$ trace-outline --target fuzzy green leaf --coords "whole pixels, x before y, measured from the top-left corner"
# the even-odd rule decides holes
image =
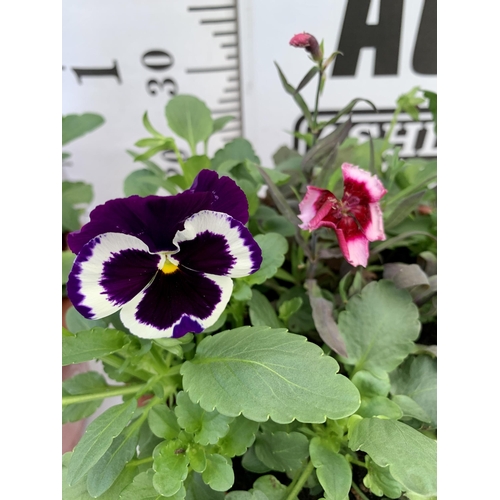
[[[213,129],[212,134],[216,133],[224,128],[226,124],[235,119],[233,118],[235,117],[228,115],[224,116],[222,116],[213,120]]]
[[[224,500],[225,496],[224,492],[218,492],[213,490],[210,486],[206,485],[201,476],[201,474],[195,473],[190,473],[187,478],[184,484],[187,492],[186,495],[186,500]]]
[[[81,439],[75,448],[68,467],[68,481],[70,485],[74,484],[90,470],[106,452],[111,445],[114,438],[119,435],[129,421],[137,407],[137,400],[131,399],[130,401],[117,405],[111,407],[90,423]]]
[[[86,134],[102,125],[105,121],[102,116],[94,113],[85,113],[80,115],[74,114],[70,114],[62,117],[62,146]]]
[[[203,481],[216,491],[226,491],[231,488],[234,483],[234,474],[231,460],[218,454],[207,455],[207,466],[202,475]]]
[[[155,474],[153,477],[153,485],[157,492],[167,497],[172,496],[179,492],[188,473],[189,460],[185,452],[184,445],[180,440],[172,440],[160,443],[155,449],[153,455],[154,460],[153,467]]]
[[[165,112],[169,127],[173,132],[187,141],[194,155],[197,143],[206,141],[212,133],[213,129],[213,122],[210,111],[204,102],[194,96],[188,95],[177,95],[170,100],[166,106]]]
[[[265,475],[260,477],[254,482],[253,487],[253,491],[259,491],[265,494],[268,500],[282,500],[283,497],[286,490],[286,486],[280,483],[276,477],[272,475]]]
[[[361,450],[367,453],[376,464],[382,467],[388,466],[392,476],[403,485],[403,488],[421,495],[436,495],[437,487],[437,443],[432,439],[427,437],[404,423],[393,420],[374,418],[360,420],[351,431],[349,439],[349,446],[353,451]]]
[[[168,440],[176,438],[179,434],[180,430],[175,413],[165,404],[161,405],[155,405],[150,411],[148,415],[148,423],[153,433],[158,437]]]
[[[258,423],[247,419],[242,416],[238,416],[229,424],[229,432],[217,443],[220,448],[220,453],[231,458],[235,456],[243,455],[254,442],[256,433],[259,427]]]
[[[262,251],[263,260],[259,270],[247,277],[241,278],[245,283],[251,286],[264,283],[268,279],[274,276],[285,260],[285,255],[288,250],[288,242],[284,237],[277,233],[269,233],[262,235],[257,235],[255,239]]]
[[[318,479],[326,494],[326,498],[330,500],[345,500],[348,496],[351,487],[352,477],[350,466],[344,456],[333,451],[330,446],[318,437],[314,437],[311,441],[309,448],[312,463],[316,469]]]
[[[295,419],[302,422],[321,423],[327,418],[338,419],[353,414],[360,404],[359,393],[353,384],[345,377],[337,374],[340,365],[332,358],[324,355],[320,347],[307,341],[305,337],[289,333],[283,329],[271,329],[267,327],[250,327],[246,326],[220,333],[202,340],[193,359],[184,363],[181,371],[184,389],[194,401],[207,411],[217,410],[226,416],[236,416],[242,413],[246,418],[260,422],[266,421],[269,417],[277,423],[288,423]]]
[[[212,169],[219,171],[219,167],[225,162],[232,159],[231,168],[235,166],[239,163],[243,163],[245,160],[249,160],[260,165],[260,160],[256,155],[251,144],[248,140],[241,138],[237,138],[226,144],[224,148],[218,150],[215,154],[212,160]]]
[[[433,426],[437,426],[437,360],[426,355],[410,356],[394,371],[390,373],[391,383],[391,395],[404,395],[409,397],[419,405],[429,417]]]
[[[179,425],[189,433],[194,434],[194,441],[203,445],[216,444],[221,437],[226,435],[229,430],[229,425],[233,418],[220,414],[216,411],[207,412],[197,404],[192,402],[188,395],[183,390],[177,395],[175,411]]]
[[[119,496],[119,500],[163,500],[166,498],[158,493],[153,486],[153,481],[154,471],[150,469],[139,474],[133,479],[133,482],[124,489]]]
[[[118,330],[103,328],[93,328],[92,330],[80,332],[71,337],[63,337],[62,342],[62,366],[76,363],[80,363],[108,355],[121,349],[130,342],[129,337],[124,333]]]
[[[360,407],[357,411],[358,414],[365,418],[380,416],[385,416],[385,417],[397,420],[403,416],[401,409],[397,404],[388,398],[383,396],[376,396],[368,398],[364,397],[363,396]]]
[[[278,328],[283,327],[283,325],[277,316],[275,310],[265,295],[256,290],[252,290],[252,298],[249,302],[249,315],[252,326],[268,326],[272,328]]]
[[[106,452],[91,469],[88,474],[87,481],[87,487],[88,491],[94,498],[99,496],[110,488],[113,483],[123,470],[125,466],[135,455],[139,434],[139,428],[134,432],[123,432],[113,440],[113,442]]]
[[[286,432],[279,431],[275,433],[258,433],[255,444],[255,452],[260,461],[273,470],[284,472],[291,472],[299,469],[307,458],[309,453],[308,448],[308,440],[305,435],[297,432],[286,433]]]
[[[346,362],[355,365],[355,371],[368,370],[378,377],[383,377],[385,373],[390,371],[397,367],[414,348],[414,341],[418,336],[420,330],[419,313],[417,308],[413,303],[411,296],[407,291],[396,288],[392,282],[385,280],[369,283],[358,295],[352,297],[347,304],[346,310],[339,314],[339,328],[345,342],[348,355]]]
[[[366,456],[366,461],[368,473],[363,479],[364,485],[372,491],[376,496],[385,496],[391,499],[397,499],[401,498],[402,488],[401,484],[392,477],[389,471],[389,467],[381,467],[371,460],[369,456]]]

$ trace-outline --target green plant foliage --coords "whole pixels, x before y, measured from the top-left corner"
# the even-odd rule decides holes
[[[215,491],[226,491],[231,488],[234,482],[234,475],[231,460],[219,454],[211,454],[207,456],[207,466],[205,470],[202,474],[203,481]]]
[[[80,115],[74,114],[70,114],[62,117],[62,146],[84,135],[101,126],[105,121],[102,116],[94,113],[85,113]]]
[[[349,438],[349,447],[354,451],[361,450],[367,453],[375,463],[381,467],[388,467],[392,477],[400,483],[404,489],[422,495],[435,495],[437,487],[436,482],[436,470],[437,466],[436,451],[436,442],[406,424],[393,420],[374,418],[362,420],[356,424]]]
[[[63,366],[83,362],[102,357],[120,350],[130,342],[130,338],[125,334],[118,330],[97,327],[87,331],[78,332],[77,334],[69,337],[63,337],[62,341],[63,345],[62,350],[62,362]]]
[[[195,442],[205,445],[218,443],[216,442],[228,433],[232,418],[220,414],[216,411],[207,412],[197,404],[192,402],[188,395],[182,391],[177,396],[177,405],[175,409],[175,413],[177,417],[178,424],[189,433],[194,434],[194,438]]]
[[[155,449],[153,455],[154,461],[153,468],[155,472],[153,479],[153,485],[157,492],[166,497],[171,497],[183,489],[183,482],[187,476],[188,472],[189,461],[184,448],[184,443],[179,440],[172,440],[160,443]]]
[[[281,484],[279,480],[275,476],[271,475],[263,475],[256,480],[253,485],[253,492],[259,491],[265,494],[268,500],[281,500],[284,496],[286,489],[285,485]]]
[[[67,479],[70,485],[74,484],[86,474],[99,460],[106,452],[111,445],[114,438],[120,434],[131,418],[137,407],[137,402],[134,398],[129,401],[109,408],[92,422],[88,426],[83,436],[74,450],[68,466],[68,472]]]
[[[284,472],[291,472],[300,468],[308,455],[308,440],[305,435],[297,432],[286,433],[286,432],[279,431],[275,433],[258,433],[255,444],[255,451],[256,455],[261,462],[273,470]]]
[[[260,160],[256,155],[251,144],[248,140],[241,138],[236,138],[230,142],[222,149],[218,150],[212,160],[212,169],[219,171],[221,166],[227,161],[231,161],[232,167],[247,160],[249,160],[254,163],[260,164]]]
[[[196,147],[198,143],[206,141],[212,133],[213,129],[213,122],[210,111],[204,102],[194,96],[186,95],[179,95],[171,99],[166,106],[165,113],[169,127],[173,132],[187,141],[190,147],[192,154],[196,154]]]
[[[402,488],[401,484],[392,477],[389,471],[389,466],[382,467],[377,464],[367,456],[366,461],[368,474],[363,478],[363,484],[373,492],[376,496],[385,496],[391,499],[397,499],[401,498]]]
[[[148,421],[151,431],[157,436],[168,440],[176,438],[179,434],[180,430],[174,411],[165,405],[155,405],[148,414]]]
[[[325,492],[326,498],[330,500],[347,500],[351,485],[352,477],[351,470],[347,461],[344,456],[332,450],[330,444],[317,437],[311,439],[310,448],[310,452],[311,460],[315,468],[318,479]]]
[[[339,368],[334,359],[323,355],[323,351],[315,345],[307,342],[304,337],[288,333],[283,329],[272,329],[264,327],[242,327],[206,338],[199,344],[196,355],[192,360],[184,363],[181,372],[184,378],[184,387],[192,400],[197,402],[208,412],[215,408],[224,415],[236,416],[241,413],[247,418],[257,421],[266,421],[269,417],[276,422],[287,423],[295,419],[304,422],[324,422],[326,418],[341,418],[354,412],[359,407],[359,393],[353,384],[343,376],[336,374]],[[307,371],[296,372],[298,363],[308,367]]]
[[[233,419],[229,425],[229,431],[218,442],[220,453],[225,456],[231,458],[235,456],[243,455],[254,442],[259,425],[258,423],[241,416],[240,416]]]
[[[85,206],[91,202],[94,195],[92,186],[88,183],[82,182],[62,181],[62,231],[67,232],[79,230],[81,226],[80,217],[85,209],[80,207]]]
[[[391,393],[394,397],[399,396],[405,396],[415,402],[423,412],[423,414],[406,398],[398,398],[396,401],[404,406],[403,411],[406,409],[406,414],[425,422],[430,422],[433,427],[437,427],[437,360],[426,355],[410,356],[395,370],[390,374],[391,382]],[[427,419],[423,418],[427,415]]]
[[[383,377],[385,373],[396,368],[413,349],[413,341],[417,338],[420,331],[420,324],[418,320],[418,310],[412,301],[410,294],[406,291],[397,289],[391,281],[382,280],[368,284],[360,294],[351,298],[346,306],[346,310],[339,315],[339,328],[346,345],[348,356],[345,361],[353,365],[355,371],[364,370],[371,371],[375,376]]]

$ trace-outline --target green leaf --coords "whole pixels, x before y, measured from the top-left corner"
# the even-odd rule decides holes
[[[394,479],[401,483],[404,489],[423,495],[436,495],[437,487],[437,466],[436,453],[437,447],[436,442],[406,424],[393,420],[374,418],[362,420],[356,424],[350,435],[349,446],[354,451],[361,450],[367,453],[376,464],[382,467],[389,466],[389,470]]]
[[[376,496],[385,496],[391,499],[397,499],[401,498],[402,488],[401,484],[392,477],[389,471],[389,467],[381,467],[371,460],[369,456],[365,457],[368,473],[363,479],[364,485],[372,491]]]
[[[110,321],[106,318],[98,320],[91,320],[84,318],[72,305],[66,313],[66,317],[65,318],[68,330],[74,334],[97,327],[105,328],[109,325]]]
[[[298,311],[301,307],[303,302],[300,297],[296,297],[289,300],[285,300],[279,307],[279,318],[286,323],[291,316]]]
[[[74,262],[76,256],[71,251],[67,250],[66,251],[62,251],[62,285],[65,285],[67,283],[69,272],[70,272]]]
[[[124,194],[126,197],[134,195],[138,195],[143,197],[156,194],[160,186],[163,186],[163,179],[159,177],[154,173],[147,169],[141,169],[132,172],[125,178],[124,185]]]
[[[437,360],[425,355],[418,356],[410,356],[394,371],[390,373],[391,385],[391,393],[393,396],[400,395],[408,396],[420,406],[430,418],[432,425],[437,427]]]
[[[237,138],[226,144],[223,149],[219,149],[215,154],[212,160],[212,169],[219,171],[219,167],[226,161],[231,160],[234,162],[232,166],[242,163],[246,160],[250,160],[254,163],[260,164],[260,160],[256,155],[251,144],[248,140],[241,138]]]
[[[83,210],[81,207],[86,205],[92,201],[93,197],[93,187],[89,184],[82,182],[62,181],[62,231],[75,231],[80,229],[81,225],[79,218]]]
[[[162,139],[165,137],[161,134],[151,125],[147,112],[145,112],[143,116],[143,124],[147,131],[149,132],[155,137]]]
[[[183,167],[184,176],[187,184],[190,185],[192,184],[195,178],[201,170],[206,169],[210,169],[211,164],[209,158],[205,155],[201,155],[199,156],[192,156],[185,161]]]
[[[194,96],[188,95],[177,95],[170,100],[166,106],[165,111],[168,124],[172,131],[187,141],[190,147],[192,154],[196,154],[196,145],[200,142],[206,141],[212,133],[213,129],[213,122],[210,111],[204,102]]]
[[[153,485],[157,492],[167,497],[175,495],[182,487],[188,473],[189,460],[185,452],[184,445],[180,440],[172,440],[160,443],[155,449],[153,456],[154,460],[153,467],[155,474],[153,477]]]
[[[92,500],[93,498],[87,491],[86,480],[86,475],[73,486],[69,486],[67,479],[67,468],[73,452],[64,453],[62,463],[62,498],[65,500]],[[104,493],[99,498],[99,500],[117,500],[121,492],[132,482],[134,477],[138,472],[137,467],[126,467],[114,482],[112,486]],[[134,498],[134,500],[146,500],[141,498]]]
[[[424,411],[422,407],[411,398],[405,395],[397,395],[392,397],[392,401],[397,404],[400,408],[404,417],[410,418],[414,418],[426,423],[430,423],[431,419],[428,414]]]
[[[242,466],[247,470],[259,474],[265,473],[270,471],[271,469],[261,462],[257,457],[255,453],[255,446],[251,446],[244,455],[242,459]]]
[[[226,500],[268,500],[268,498],[263,492],[259,491],[236,491],[232,490],[226,497]]]
[[[400,419],[403,415],[403,414],[399,406],[388,398],[384,396],[374,396],[369,398],[364,397],[362,398],[360,407],[357,411],[358,414],[365,418],[381,416],[396,420]]]
[[[196,473],[190,473],[187,478],[184,484],[187,491],[186,500],[224,500],[225,494],[221,492],[217,492],[210,488],[210,486],[206,485],[202,478],[200,474]]]
[[[104,357],[121,349],[130,342],[129,337],[124,333],[118,330],[97,327],[90,330],[77,333],[75,336],[62,338],[62,364],[63,366],[82,362]]]
[[[125,432],[123,432],[114,439],[110,447],[91,469],[88,473],[87,482],[87,488],[90,495],[95,498],[101,495],[108,490],[123,470],[125,466],[135,455],[139,436],[139,428],[134,432],[125,429]]]
[[[213,128],[212,135],[221,130],[225,127],[226,124],[235,119],[234,118],[233,116],[227,115],[228,116],[224,116],[214,119],[213,122]]]
[[[367,285],[360,294],[352,297],[347,304],[346,310],[339,314],[339,328],[346,345],[348,356],[345,362],[355,365],[355,371],[367,370],[376,376],[382,378],[386,372],[390,371],[397,367],[414,348],[414,340],[418,337],[420,329],[418,308],[413,304],[411,296],[407,291],[396,288],[392,282],[385,280],[381,280]]]
[[[207,463],[206,455],[204,446],[196,443],[190,443],[187,450],[187,455],[190,463],[190,467],[196,472],[201,473],[206,469]]]
[[[428,91],[423,91],[423,95],[428,99],[428,107],[431,112],[433,119],[435,125],[434,126],[435,133],[437,134],[437,95],[435,92],[426,90]]]
[[[98,461],[106,452],[111,445],[114,439],[123,429],[128,423],[137,407],[137,402],[134,398],[127,402],[113,406],[107,410],[90,423],[80,441],[75,448],[70,462],[68,468],[68,481],[70,485],[74,484],[86,474]]]
[[[352,479],[352,475],[350,467],[344,456],[335,452],[329,447],[327,443],[318,437],[314,437],[311,441],[309,448],[312,463],[316,469],[318,479],[326,494],[325,497],[331,500],[344,500],[348,497],[351,486]]]
[[[286,254],[288,250],[288,242],[284,237],[276,233],[267,233],[269,234],[255,236],[255,240],[261,249],[262,251],[262,263],[259,270],[249,276],[242,278],[242,280],[250,286],[263,283],[268,279],[273,277],[284,262]]]
[[[235,456],[243,455],[254,442],[257,431],[259,427],[258,423],[247,419],[242,416],[238,416],[229,424],[229,432],[219,440],[218,444],[221,454],[231,458]]]
[[[63,396],[86,394],[97,392],[107,387],[106,381],[102,375],[94,371],[89,371],[84,373],[78,374],[64,381],[62,385]],[[73,422],[86,418],[93,414],[99,407],[102,402],[102,400],[71,404],[63,408],[62,417],[62,423]]]
[[[323,298],[320,287],[317,284],[316,280],[308,278],[305,282],[305,286],[307,290],[312,310],[312,315],[315,326],[323,342],[335,352],[346,358],[347,355],[345,343],[340,333],[339,328],[333,316],[333,303]]]
[[[294,418],[302,422],[321,423],[327,418],[336,419],[351,415],[359,406],[359,393],[353,384],[344,376],[338,375],[339,365],[333,358],[325,356],[321,348],[309,342],[302,336],[289,333],[285,330],[246,326],[204,338],[199,344],[194,358],[184,363],[181,369],[184,389],[193,401],[197,402],[208,412],[215,408],[221,413],[228,416],[236,416],[241,413],[247,418],[263,423],[270,417],[277,423],[290,423]]]
[[[386,396],[389,394],[390,386],[390,381],[387,373],[383,374],[382,378],[375,377],[373,374],[367,371],[362,370],[355,373],[351,379],[351,380],[358,389],[361,395],[365,397]]]
[[[164,138],[163,142],[159,145],[151,148],[147,151],[135,157],[134,162],[143,162],[146,160],[148,160],[159,152],[164,151],[175,150],[176,146],[174,138]]]
[[[252,290],[252,298],[249,302],[249,315],[252,326],[268,326],[272,328],[277,328],[284,327],[280,320],[279,320],[273,307],[265,295],[256,290]]]
[[[395,227],[402,222],[417,209],[422,199],[427,192],[427,190],[422,190],[407,196],[388,213],[384,213],[384,225],[386,230]]]
[[[266,171],[260,167],[258,167],[259,171],[264,179],[269,189],[269,193],[271,196],[277,208],[284,217],[290,222],[296,226],[300,223],[300,221],[295,213],[289,205],[289,203]]]
[[[162,500],[166,498],[157,492],[153,485],[154,470],[150,469],[149,470],[141,473],[134,477],[133,482],[124,489],[119,496],[119,500]]]
[[[204,445],[215,444],[222,437],[226,435],[229,430],[229,425],[233,418],[220,414],[216,411],[207,411],[192,401],[183,390],[177,396],[176,400],[177,404],[175,408],[178,424],[189,433],[194,434],[194,441]]]
[[[255,447],[255,452],[260,461],[273,470],[284,472],[291,472],[299,469],[307,458],[309,453],[308,449],[309,445],[308,439],[304,434],[296,432],[288,433],[280,431],[274,433],[259,433],[256,438]]]
[[[319,67],[317,66],[313,66],[304,77],[298,85],[296,90],[299,91],[303,89],[314,77],[319,71]]]
[[[62,146],[76,139],[101,126],[104,122],[104,118],[100,115],[93,113],[85,113],[81,115],[73,114],[67,115],[62,117]]]
[[[203,481],[216,491],[226,491],[231,488],[234,483],[234,474],[231,460],[219,454],[211,454],[207,456],[207,466],[202,475]]]
[[[286,490],[286,486],[280,483],[280,482],[275,476],[271,475],[265,475],[258,478],[253,484],[253,491],[259,491],[265,494],[268,500],[282,500],[283,497]]]
[[[153,406],[148,415],[148,423],[152,432],[157,436],[169,440],[177,438],[181,429],[179,427],[175,413],[165,404]]]

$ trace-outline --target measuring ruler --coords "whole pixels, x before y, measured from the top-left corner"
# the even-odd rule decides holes
[[[94,185],[94,205],[123,195],[122,182],[130,172],[140,167],[126,151],[144,152],[132,145],[139,139],[148,136],[142,124],[142,116],[146,110],[153,126],[166,135],[171,135],[164,114],[165,105],[175,94],[190,94],[204,100],[215,118],[229,114],[235,119],[209,140],[209,156],[236,137],[244,136],[251,142],[263,165],[272,166],[272,155],[281,145],[294,146],[292,131],[301,129],[301,112],[281,87],[274,62],[278,63],[291,84],[296,85],[312,65],[304,50],[290,47],[288,42],[295,33],[306,31],[325,41],[326,54],[343,47],[344,60],[329,71],[319,111],[326,117],[342,107],[355,97],[370,99],[385,114],[362,118],[369,110],[361,104],[356,108],[360,121],[352,133],[358,133],[375,121],[381,132],[398,97],[415,86],[436,91],[436,77],[428,41],[432,37],[434,0],[249,0],[63,0],[63,104],[63,114],[100,113],[105,119],[105,125],[64,147],[72,156],[62,172],[68,180],[83,180]],[[393,138],[402,145],[407,156],[433,157],[437,148],[428,114],[415,124],[403,116]],[[173,157],[168,153],[160,153],[151,159],[164,168],[172,166]],[[312,83],[302,93],[312,108],[316,84]],[[188,153],[187,144],[179,138],[181,152]]]

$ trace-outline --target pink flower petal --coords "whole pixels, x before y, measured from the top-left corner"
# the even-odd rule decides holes
[[[370,206],[371,219],[369,223],[363,229],[368,240],[373,242],[374,241],[384,241],[386,237],[384,230],[383,215],[379,203],[370,203],[369,208]]]
[[[362,203],[365,199],[368,203],[378,202],[387,191],[381,182],[377,177],[358,167],[347,163],[345,163],[341,166],[344,180],[344,198],[346,194],[355,196],[359,198]]]
[[[355,236],[351,236],[347,240],[342,230],[336,229],[335,231],[338,239],[340,248],[345,258],[351,265],[355,267],[359,265],[366,267],[368,262],[369,252],[369,243],[367,238],[361,233]]]
[[[320,227],[319,222],[324,217],[330,208],[324,206],[323,198],[325,201],[328,197],[333,195],[330,191],[312,186],[307,186],[307,190],[303,200],[299,204],[300,214],[297,216],[304,222],[298,226],[302,229],[311,231]],[[317,212],[321,210],[321,214]]]

